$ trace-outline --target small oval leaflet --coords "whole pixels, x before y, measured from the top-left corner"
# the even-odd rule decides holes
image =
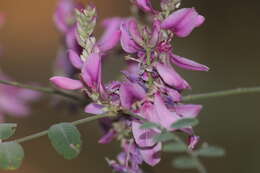
[[[180,157],[179,157],[174,160],[173,161],[173,166],[177,167],[175,168],[184,169],[190,169],[197,168],[197,162],[190,157],[184,156]]]
[[[163,151],[166,152],[185,152],[187,150],[187,146],[185,144],[174,142],[176,143],[169,143],[164,145],[163,147]]]
[[[141,126],[140,128],[143,129],[149,129],[156,128],[160,129],[161,128],[160,125],[152,122],[144,122]]]
[[[173,140],[177,139],[176,138],[176,137],[173,133],[169,132],[165,133],[161,133],[155,136],[153,139],[155,142],[165,142]]]
[[[200,122],[195,118],[185,118],[181,119],[171,125],[171,127],[176,129],[183,128],[191,127],[195,126]]]
[[[76,127],[70,123],[59,123],[61,124],[52,125],[48,131],[48,136],[52,144],[56,151],[66,159],[68,159],[68,160],[76,158],[79,154],[81,150],[82,140],[81,142],[81,137],[80,133]]]
[[[225,153],[224,149],[223,149],[219,147],[213,146],[209,146],[207,147],[201,148],[198,150],[196,152],[197,155],[205,157],[221,157],[225,155]]]
[[[21,145],[15,142],[3,142],[5,143],[0,143],[0,168],[6,170],[13,170],[18,169],[21,165],[22,161],[24,157],[24,151]]]
[[[17,126],[17,124],[11,123],[0,123],[0,139],[3,140],[7,139],[13,135],[14,135],[15,131],[15,129]]]

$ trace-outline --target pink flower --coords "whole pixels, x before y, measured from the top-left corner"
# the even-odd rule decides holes
[[[205,20],[205,18],[197,13],[197,11],[193,8],[183,8],[174,12],[163,21],[162,20],[161,27],[164,29],[168,29],[170,30],[179,37],[186,37],[191,33],[193,29],[200,26]]]

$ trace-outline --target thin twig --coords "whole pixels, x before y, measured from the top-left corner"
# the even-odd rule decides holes
[[[111,116],[107,114],[100,114],[102,115],[97,115],[85,118],[71,122],[71,124],[75,125],[79,125],[82,124],[96,120],[107,117]],[[48,134],[48,130],[44,130],[44,131],[30,135],[19,139],[16,139],[15,142],[21,143],[35,139],[39,138],[40,137],[44,136]]]
[[[12,86],[20,88],[24,88],[32,90],[37,91],[48,94],[57,95],[65,97],[75,101],[82,101],[82,99],[72,94],[67,93],[60,90],[55,89],[51,88],[35,86],[24,84],[16,82],[3,80],[0,80],[0,83],[3,84]]]

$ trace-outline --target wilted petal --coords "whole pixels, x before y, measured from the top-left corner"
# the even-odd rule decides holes
[[[72,79],[66,77],[62,77],[56,76],[51,78],[50,77],[50,81],[56,86],[62,89],[69,90],[76,90],[80,89],[84,87],[81,81]]]
[[[178,36],[181,37],[185,37],[189,35],[192,31],[195,28],[199,26],[204,22],[205,18],[197,13],[197,11],[193,8],[183,8],[174,12],[169,16],[162,22],[161,27],[164,29],[169,29]]]
[[[144,11],[145,12],[155,13],[156,12],[153,8],[150,0],[135,0],[136,3],[138,7]]]
[[[92,103],[90,104],[89,104],[85,107],[84,112],[88,113],[93,114],[99,115],[105,113],[104,108],[104,106],[99,104]]]
[[[159,163],[161,159],[160,156],[160,152],[162,148],[162,144],[160,143],[157,144],[157,145],[151,148],[144,149],[140,149],[140,152],[143,158],[143,159],[148,165],[153,166],[154,166]]]
[[[176,88],[177,89],[185,89],[190,88],[189,84],[170,66],[165,64],[159,63],[157,63],[156,66],[156,68],[159,74],[165,83],[171,86]]]
[[[98,45],[101,51],[104,52],[108,51],[112,49],[117,45],[120,40],[121,35],[120,26],[122,22],[122,19],[120,18],[114,17],[116,18],[107,19],[103,21],[103,26],[105,27],[105,31],[98,43]]]
[[[189,59],[175,55],[176,54],[171,54],[171,61],[176,65],[182,68],[190,70],[201,71],[208,71],[209,69],[208,67],[202,64],[200,64]]]
[[[198,115],[202,108],[202,105],[188,104],[179,104],[181,105],[176,105],[174,108],[177,114],[179,114],[181,117],[186,118],[194,118]]]
[[[83,66],[82,72],[82,76],[85,82],[90,88],[94,89],[98,89],[101,81],[101,56],[97,53],[92,53],[87,59]]]
[[[72,65],[76,68],[81,69],[83,65],[83,62],[79,56],[75,51],[71,50],[69,50],[68,53],[69,58]]]

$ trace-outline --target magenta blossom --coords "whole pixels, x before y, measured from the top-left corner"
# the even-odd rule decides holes
[[[162,29],[168,29],[170,30],[179,37],[186,37],[191,33],[193,29],[200,26],[204,22],[205,18],[197,13],[197,11],[193,8],[183,8],[174,12],[163,21],[162,21],[161,25]]]
[[[135,0],[136,5],[145,12],[152,13],[154,14],[158,12],[154,9],[153,10],[152,4],[150,0]]]

